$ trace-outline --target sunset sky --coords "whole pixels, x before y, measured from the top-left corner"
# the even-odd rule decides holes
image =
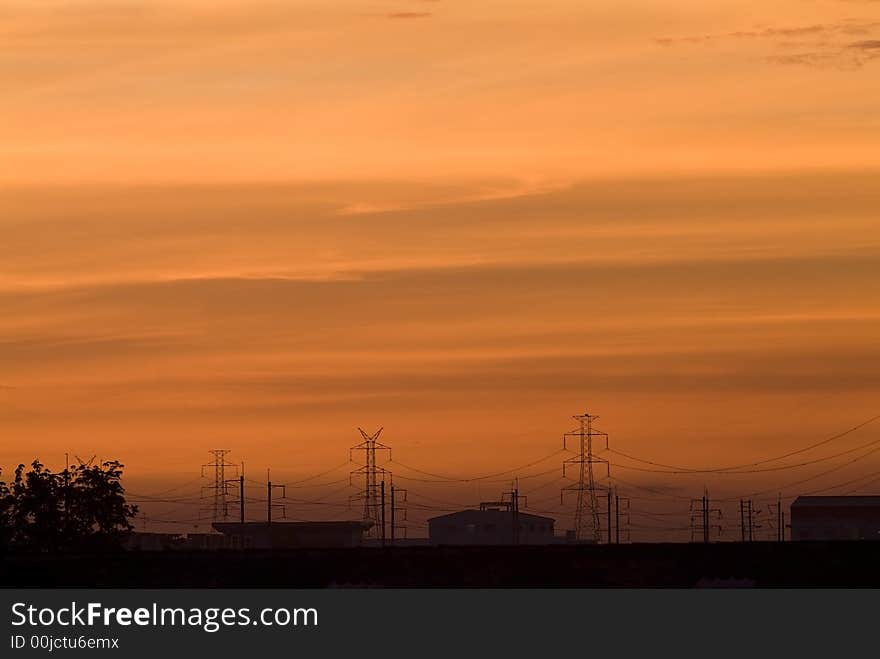
[[[15,464],[37,457],[57,468],[65,454],[120,458],[139,492],[159,491],[195,479],[211,448],[228,448],[256,480],[303,478],[343,463],[363,428],[385,427],[383,438],[403,465],[462,477],[502,471],[560,450],[573,414],[591,411],[620,451],[666,464],[707,467],[754,462],[814,443],[880,413],[880,2],[869,0],[698,1],[694,0],[405,1],[233,0],[6,0],[0,7],[0,459],[7,477]],[[721,497],[774,488],[791,495],[879,472],[880,457],[865,450],[829,462],[769,473],[691,477],[633,470],[644,465],[613,456],[620,479],[673,497],[700,497],[704,483]],[[445,484],[408,482],[420,494],[458,503],[496,497],[509,483]],[[880,438],[878,423],[788,462],[814,460]],[[560,472],[520,482],[537,500],[551,498],[561,484]],[[559,467],[562,454],[519,473],[526,476]],[[838,466],[839,470],[796,488],[781,487]],[[322,480],[345,479],[345,465]],[[400,477],[419,474],[390,464]]]

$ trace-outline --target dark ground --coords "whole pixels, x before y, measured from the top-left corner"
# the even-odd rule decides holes
[[[0,559],[0,584],[4,587],[519,587],[688,587],[725,584],[720,580],[735,580],[734,585],[765,587],[880,587],[880,543],[857,542],[809,543],[642,544],[602,546],[380,548],[227,552],[211,551],[130,552],[88,555],[6,555]]]

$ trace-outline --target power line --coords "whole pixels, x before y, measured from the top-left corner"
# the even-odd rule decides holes
[[[612,481],[619,483],[658,495],[661,499],[656,498],[636,497],[631,496],[631,498],[640,498],[646,500],[652,500],[656,501],[661,500],[675,500],[692,501],[691,497],[680,495],[672,494],[659,490],[645,486],[636,484],[622,479],[616,475],[611,477]]]
[[[801,463],[756,469],[714,472],[715,473],[729,475],[759,473],[779,471],[807,466],[820,463],[880,444],[880,437],[865,444],[842,451],[838,453],[804,462]],[[611,463],[613,466],[624,469],[646,472],[674,474],[694,474],[703,472],[662,470],[658,469],[651,469],[622,465],[615,463]]]
[[[839,470],[874,454],[880,451],[880,446],[865,454],[843,463],[832,468],[806,478],[786,484],[781,487],[776,487],[752,493],[738,497],[723,499],[723,501],[732,501],[741,498],[749,498],[783,490],[812,481]],[[829,490],[834,488],[825,488]]]
[[[174,487],[158,492],[147,494],[137,494],[129,491],[126,493],[143,498],[161,497],[189,486],[201,482],[202,476]]]
[[[285,486],[291,488],[316,479],[334,472],[351,464],[351,459],[327,470],[309,477],[284,483]]]
[[[389,461],[411,471],[427,476],[438,479],[439,481],[460,482],[464,483],[485,480],[514,473],[537,465],[550,459],[566,451],[566,449],[560,449],[531,462],[506,470],[478,476],[463,478],[449,476],[424,470],[404,464],[395,459],[390,459]],[[553,472],[544,472],[533,476],[541,475]],[[434,481],[423,481],[426,482],[436,482]],[[408,480],[416,480],[411,478]]]
[[[426,479],[395,474],[395,478],[415,482],[439,484],[444,483],[448,484],[453,483],[457,484],[460,483],[482,482],[493,483],[506,483],[511,479],[495,479],[489,480],[482,478],[463,479],[459,480],[447,479]],[[517,476],[518,480],[524,480],[539,477],[558,472],[558,467],[552,469],[532,474]]]
[[[693,468],[670,465],[634,456],[615,449],[607,449],[611,452],[634,461],[684,473],[713,473],[744,469],[774,462],[806,452],[819,447],[846,436],[880,419],[880,415],[876,415],[848,429],[810,445],[778,456],[740,465],[711,468]]]

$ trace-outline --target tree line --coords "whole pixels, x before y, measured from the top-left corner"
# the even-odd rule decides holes
[[[94,464],[81,464],[68,467],[59,472],[53,472],[36,459],[28,468],[19,464],[10,483],[0,480],[0,550],[9,550],[39,552],[96,551],[118,549],[134,528],[130,520],[137,515],[137,506],[126,503],[124,489],[121,482],[124,465],[115,460]]]

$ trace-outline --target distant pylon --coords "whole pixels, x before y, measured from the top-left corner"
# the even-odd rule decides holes
[[[568,448],[569,440],[577,440],[577,454],[563,462],[563,476],[566,476],[566,467],[573,465],[578,467],[578,482],[562,487],[561,498],[569,491],[577,491],[577,501],[574,520],[574,531],[576,540],[591,540],[597,543],[601,541],[601,526],[598,496],[600,490],[606,491],[610,497],[610,488],[596,484],[593,465],[598,463],[606,465],[607,476],[610,480],[610,467],[607,460],[597,457],[593,452],[593,438],[604,438],[606,450],[608,446],[608,434],[594,428],[593,424],[599,417],[585,413],[572,417],[579,423],[579,427],[564,434],[564,448]]]
[[[377,441],[384,428],[380,428],[371,436],[362,429],[358,429],[364,441],[350,449],[350,459],[354,451],[364,451],[365,455],[363,466],[351,472],[351,477],[360,476],[364,477],[364,490],[352,499],[363,501],[363,521],[371,525],[367,533],[368,537],[382,538],[382,508],[380,486],[381,481],[391,482],[391,475],[389,471],[377,465],[376,451],[388,451],[389,459],[391,448]]]
[[[206,477],[206,470],[213,470],[213,484],[206,487],[212,498],[211,514],[213,521],[226,520],[229,516],[229,509],[228,484],[226,476],[226,468],[231,467],[237,469],[236,465],[227,461],[226,456],[232,451],[227,449],[215,449],[208,451],[213,457],[212,461],[202,466],[202,477]]]

